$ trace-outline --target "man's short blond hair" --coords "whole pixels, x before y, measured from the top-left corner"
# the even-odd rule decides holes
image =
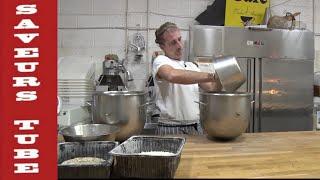
[[[179,29],[175,23],[169,22],[167,22],[163,24],[155,31],[155,35],[156,37],[155,42],[158,44],[163,44],[164,42],[163,35],[166,31],[173,30],[177,30]]]

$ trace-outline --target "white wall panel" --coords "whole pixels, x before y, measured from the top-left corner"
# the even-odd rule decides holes
[[[78,22],[77,18],[79,17],[75,15],[59,15],[58,18],[58,27],[61,28],[77,28],[78,26],[77,22]]]
[[[108,15],[107,17],[108,23],[108,27],[125,27],[125,16],[123,15]]]
[[[71,47],[78,48],[92,48],[93,46],[93,32],[90,30],[76,30],[70,29],[72,30],[66,29],[61,30],[62,34],[61,33],[62,41],[62,45],[63,49],[65,47],[73,48]]]
[[[58,46],[59,47],[57,48],[62,47],[62,34],[61,30],[58,29],[58,35],[57,33],[58,39],[57,38],[58,45],[57,43]]]
[[[125,12],[125,0],[93,0],[93,14],[124,14]]]
[[[315,49],[319,51],[320,51],[320,36],[315,36]]]
[[[64,48],[59,48],[58,51],[59,56],[58,57],[70,56],[74,56],[78,55],[82,52],[84,52],[79,48],[71,47],[73,48],[66,47],[62,47]]]
[[[167,18],[164,16],[157,15],[153,14],[150,14],[149,19],[150,19],[149,22],[149,27],[152,28],[158,28],[159,26],[167,21]]]
[[[158,11],[158,13],[166,14],[170,15],[179,16],[185,16],[190,17],[190,0],[161,0],[159,4]]]
[[[147,0],[128,0],[128,11],[131,12],[147,12]]]
[[[145,13],[129,13],[128,22],[128,27],[139,28],[147,28],[147,17]]]
[[[158,12],[159,2],[160,4],[159,0],[148,0],[149,2],[149,10],[152,12]]]
[[[207,6],[212,4],[212,2],[205,1],[201,0],[190,0],[190,16],[192,17],[196,17],[205,10],[207,9]]]
[[[82,16],[78,16],[78,27],[86,28],[95,27],[107,27],[108,23],[107,18],[109,17],[102,15],[96,15],[92,16],[84,15],[80,15]]]
[[[175,22],[180,28],[185,29],[189,29],[189,26],[195,22],[194,18],[175,18]]]
[[[94,46],[97,47],[105,46],[118,47],[123,47],[124,44],[123,44],[125,37],[125,32],[124,30],[112,29],[96,29],[94,30],[90,30],[93,32],[94,36]]]
[[[155,30],[151,30],[150,32],[149,30],[149,37],[150,37],[148,42],[149,44],[149,48],[158,48],[158,46],[155,42]]]
[[[92,14],[92,0],[60,0],[60,13],[63,14],[77,14],[75,15],[84,14]]]
[[[315,4],[314,20],[315,24],[315,33],[318,33],[320,36],[320,0],[314,0]]]

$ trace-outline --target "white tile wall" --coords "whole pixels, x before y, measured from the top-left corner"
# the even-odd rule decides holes
[[[149,43],[149,48],[159,48],[159,47],[155,42],[155,38],[149,38],[148,45]],[[149,37],[155,37],[155,30],[150,30],[149,33]]]
[[[128,0],[128,12],[147,12],[147,1],[149,0]]]
[[[68,48],[62,47],[64,48],[59,48],[58,51],[58,57],[69,56],[76,55],[80,55],[83,51],[79,48],[71,47],[73,48]]]
[[[96,47],[106,46],[117,47],[124,47],[123,41],[124,43],[125,39],[125,30],[113,29],[94,29],[90,31],[93,32],[94,36],[94,40],[93,38],[95,48]]]
[[[158,9],[157,13],[165,14],[169,15],[178,16],[183,16],[190,17],[190,0],[161,0],[159,4],[158,5]]]
[[[58,11],[59,15],[58,20],[59,21],[58,38],[59,57],[62,56],[76,55],[91,56],[97,61],[97,74],[101,73],[101,63],[105,54],[112,53],[117,53],[121,60],[126,57],[125,52],[125,42],[132,40],[132,36],[137,30],[128,30],[128,38],[125,31],[126,23],[126,0],[58,0],[59,7]],[[161,49],[154,43],[154,29],[158,27],[163,23],[167,21],[172,21],[182,28],[187,30],[192,23],[193,25],[195,17],[205,10],[215,0],[128,0],[128,12],[127,27],[132,28],[138,27],[143,29],[139,32],[142,32],[149,47],[147,54],[146,50],[141,61],[135,61],[134,54],[129,51],[128,58],[128,68],[131,70],[135,80],[131,83],[130,87],[134,89],[143,89],[145,84],[145,79],[150,71],[150,66],[152,53]],[[308,29],[313,30],[314,27],[316,33],[320,33],[320,0],[314,0],[316,8],[315,17],[313,17],[313,0],[271,0],[271,12],[278,15],[284,15],[285,12],[301,12],[301,15],[296,19],[306,23]],[[320,51],[320,37],[315,37],[315,48]],[[188,31],[183,30],[182,34],[186,44],[188,42]],[[315,65],[315,70],[320,70],[320,58],[316,58]],[[147,39],[147,27],[149,27],[149,39]],[[148,3],[150,13],[147,17]],[[186,47],[185,57],[188,56]],[[149,25],[146,23],[149,16]],[[315,25],[313,28],[313,19],[314,18]]]
[[[58,41],[57,42],[58,48],[62,47],[62,31],[58,29]],[[59,51],[58,52],[59,54]]]
[[[78,27],[88,28],[91,27],[107,27],[108,25],[108,18],[107,16],[99,15],[82,15],[78,16]]]
[[[316,0],[314,1],[315,3],[315,10],[314,14],[315,28],[315,33],[320,33],[320,0]],[[318,41],[319,42],[320,44],[320,41]]]
[[[60,47],[64,48],[65,47],[70,48],[74,47],[75,48],[92,48],[93,46],[93,31],[89,30],[81,29],[78,30],[74,29],[63,29],[62,31],[61,29],[62,46]]]
[[[108,27],[125,27],[125,15],[109,15],[107,16],[108,18]]]
[[[316,36],[315,39],[315,49],[319,51],[320,51],[320,43],[317,42],[320,42],[320,36]]]
[[[92,0],[93,4],[93,14],[113,14],[124,14],[125,12],[125,0]]]
[[[315,54],[314,70],[315,72],[320,71],[320,36],[316,36],[315,39],[315,51],[316,49]]]
[[[212,2],[208,1],[191,0],[190,0],[190,15],[191,17],[195,17],[197,16],[205,10],[207,9],[207,6],[212,4]]]
[[[159,2],[159,0],[149,0],[149,10],[152,12],[158,12]]]
[[[150,14],[149,19],[149,25],[151,28],[155,28],[159,27],[159,26],[167,21],[168,21],[166,17],[164,16],[157,15],[153,14]]]
[[[58,23],[59,27],[70,28],[77,28],[78,26],[78,17],[80,16],[72,15],[59,15],[58,18]]]
[[[316,72],[320,71],[320,50],[316,50],[315,55],[314,70],[314,72]]]
[[[92,0],[60,0],[60,13],[64,15],[65,14],[73,14],[77,15],[86,14],[92,14]]]
[[[128,16],[128,27],[131,27],[136,28],[134,27],[141,28],[147,28],[147,17],[145,13],[129,13]]]

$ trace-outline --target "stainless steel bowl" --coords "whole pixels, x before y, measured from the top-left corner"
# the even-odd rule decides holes
[[[217,57],[213,59],[213,65],[217,75],[218,75],[220,81],[224,90],[228,92],[233,92],[239,88],[246,80],[244,75],[241,71],[240,67],[237,62],[236,58],[232,56],[220,56],[222,57]]]
[[[92,108],[93,122],[103,124],[116,125],[120,128],[120,132],[117,133],[116,138],[117,141],[124,141],[133,135],[137,135],[141,133],[145,124],[147,116],[147,107],[150,103],[147,102],[147,91],[106,91],[104,92],[97,92],[93,94],[93,101]]]
[[[120,131],[120,128],[115,125],[99,124],[80,124],[82,125],[78,125],[70,126],[65,128],[60,131],[60,134],[62,134],[66,142],[83,141],[115,141],[116,135],[116,133]]]
[[[231,93],[222,92],[220,93],[200,93],[200,123],[203,128],[209,137],[224,139],[232,139],[237,137],[244,133],[248,127],[251,114],[251,94],[243,92]]]

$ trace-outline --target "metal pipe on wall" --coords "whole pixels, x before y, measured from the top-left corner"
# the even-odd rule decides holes
[[[125,58],[127,62],[128,60],[128,0],[126,0],[125,9]]]
[[[315,32],[315,4],[314,0],[312,1],[313,9],[313,16],[312,16],[313,30],[311,31]]]
[[[316,5],[315,0],[313,0],[313,31],[315,36],[320,36],[320,33],[319,32],[315,32],[316,29],[315,28],[316,24],[315,19],[316,15],[315,11],[316,13]],[[320,5],[319,1],[318,4],[319,5]]]
[[[149,15],[150,11],[149,6],[149,0],[147,0],[147,26],[146,24],[147,28],[146,43],[146,61],[148,64],[147,68],[147,72],[150,73],[149,71],[150,71],[149,55]]]

